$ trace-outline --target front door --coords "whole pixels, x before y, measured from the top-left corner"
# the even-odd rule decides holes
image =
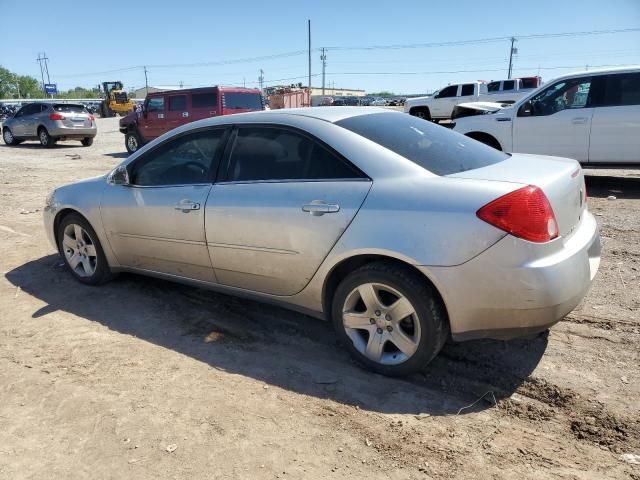
[[[138,129],[144,141],[148,142],[168,131],[165,108],[165,101],[164,96],[157,96],[148,98],[143,108],[143,112],[138,122]]]
[[[589,151],[589,139],[593,110],[589,103],[589,95],[591,83],[591,77],[579,78],[559,81],[544,90],[530,100],[531,109],[524,108],[529,102],[521,107],[513,120],[513,152],[548,155],[572,158],[581,162],[587,162]]]
[[[436,100],[430,104],[430,113],[433,118],[450,118],[454,107],[458,104],[457,98],[460,85],[451,85],[442,89],[436,96]]]
[[[640,163],[640,73],[635,73],[615,73],[594,77],[594,111],[591,130],[589,157],[589,162],[608,163]]]
[[[215,184],[207,201],[205,222],[207,240],[218,283],[276,295],[294,295],[305,287],[354,217],[370,189],[371,181],[347,161],[316,140],[298,131],[281,127],[239,127],[228,161],[223,164],[223,181]]]
[[[168,141],[139,157],[128,168],[130,185],[109,185],[105,190],[101,204],[101,214],[109,242],[119,262],[124,266],[213,282],[215,278],[205,240],[204,221],[204,209],[211,187],[211,181],[216,171],[218,150],[223,141],[224,129],[209,129],[183,135]]]

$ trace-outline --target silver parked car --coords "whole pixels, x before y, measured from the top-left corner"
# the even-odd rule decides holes
[[[26,140],[39,140],[43,147],[51,147],[59,140],[75,139],[81,141],[83,146],[91,146],[97,133],[97,128],[95,117],[87,111],[84,105],[78,104],[37,102],[27,104],[17,111],[14,115],[3,122],[2,129],[3,140],[8,145],[16,145]]]
[[[331,320],[341,341],[357,360],[379,373],[400,376],[421,369],[438,353],[449,334],[455,341],[477,338],[511,338],[545,330],[568,314],[585,295],[600,264],[600,241],[596,222],[587,209],[583,174],[578,162],[562,158],[505,154],[437,125],[402,113],[369,107],[345,107],[340,109],[310,108],[241,114],[207,119],[177,128],[140,149],[107,175],[58,188],[48,196],[44,217],[47,234],[77,280],[87,284],[100,284],[119,271],[131,271],[272,302]]]

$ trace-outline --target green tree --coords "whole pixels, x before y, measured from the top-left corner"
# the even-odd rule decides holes
[[[43,96],[41,86],[35,78],[28,76],[22,76],[14,73],[5,68],[0,66],[0,98],[39,98]]]

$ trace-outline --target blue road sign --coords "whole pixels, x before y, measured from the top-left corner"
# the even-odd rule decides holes
[[[44,86],[46,94],[57,94],[57,85],[55,84],[45,84]]]

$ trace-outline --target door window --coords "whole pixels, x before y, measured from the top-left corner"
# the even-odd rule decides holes
[[[222,141],[224,129],[203,131],[185,135],[165,143],[143,156],[133,164],[130,170],[131,184],[141,186],[155,186],[201,184],[210,182],[211,176],[215,163],[216,152]]]
[[[470,96],[474,94],[474,84],[464,84],[466,85],[462,85],[461,96]]]
[[[594,78],[594,93],[592,105],[596,107],[640,105],[640,73],[629,73],[625,74],[613,74]]]
[[[456,85],[451,85],[441,90],[437,97],[438,98],[443,98],[456,97],[457,93],[458,86]]]
[[[515,86],[515,81],[513,80],[507,80],[503,82],[503,91],[505,91],[514,90]]]
[[[288,129],[261,127],[248,127],[239,129],[229,162],[228,181],[266,181],[289,180],[313,180],[362,178],[363,176],[357,169],[318,143],[299,133]]]
[[[500,81],[493,81],[495,82],[490,82],[488,85],[488,92],[496,92],[500,90]]]
[[[532,111],[532,115],[537,116],[547,116],[566,109],[572,109],[583,108],[586,106],[591,84],[591,78],[579,78],[560,81],[546,89],[531,99]]]
[[[164,112],[164,97],[154,97],[149,100],[147,108],[148,113],[149,112]]]
[[[168,97],[168,111],[179,111],[183,112],[187,110],[186,105],[187,99],[186,95],[179,95],[173,96]]]
[[[202,93],[192,94],[192,108],[198,108],[217,107],[217,96],[215,92],[208,93]]]
[[[34,115],[32,114],[40,113],[42,110],[42,104],[38,103],[34,103],[26,106],[21,110],[22,112],[21,116]]]

